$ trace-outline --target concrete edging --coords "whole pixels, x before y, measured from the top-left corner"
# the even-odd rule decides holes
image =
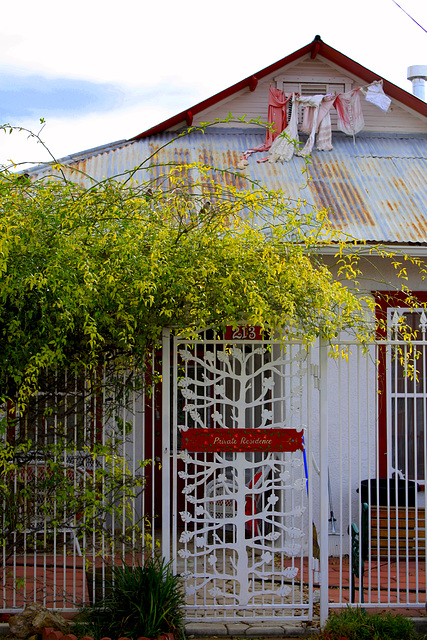
[[[271,638],[296,637],[307,638],[319,635],[320,631],[319,628],[277,624],[273,626],[253,623],[220,623],[210,622],[208,623],[190,623],[186,625],[186,631],[189,637],[202,638],[209,638],[213,636],[235,638],[241,637],[254,638]],[[412,618],[417,635],[427,634],[427,617]],[[0,636],[5,636],[9,634],[9,623],[0,623]]]

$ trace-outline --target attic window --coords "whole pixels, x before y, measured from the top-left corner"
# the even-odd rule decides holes
[[[342,77],[332,76],[328,77],[322,76],[318,77],[310,76],[288,76],[276,77],[275,80],[277,88],[285,92],[287,95],[295,92],[301,95],[323,95],[333,93],[337,94],[347,92],[352,90],[353,80],[347,77]]]
[[[350,78],[342,77],[324,77],[316,78],[308,76],[304,77],[293,77],[288,76],[284,77],[275,77],[276,87],[285,92],[286,95],[296,93],[303,96],[314,95],[321,95],[345,93],[352,89],[353,82]],[[336,114],[332,111],[331,120],[333,129],[336,129]],[[303,107],[299,107],[298,122],[301,125],[302,119]],[[292,110],[291,100],[288,104],[288,122],[290,118]]]
[[[324,95],[331,92],[328,91],[328,85],[324,83],[305,83],[301,85],[300,95]]]
[[[289,94],[294,92],[300,95],[324,95],[333,93],[337,94],[346,92],[346,84],[339,82],[300,82],[296,83],[292,82],[282,82],[284,93]]]

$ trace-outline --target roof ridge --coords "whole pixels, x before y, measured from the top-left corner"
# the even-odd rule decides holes
[[[312,60],[319,55],[363,80],[367,83],[382,80],[384,90],[387,95],[424,116],[427,117],[427,103],[375,73],[323,42],[320,36],[316,35],[313,41],[278,61],[260,70],[229,87],[198,103],[139,134],[130,139],[132,141],[147,137],[164,131],[185,122],[187,126],[191,126],[195,115],[244,89],[255,91],[259,80],[285,66],[309,54]]]

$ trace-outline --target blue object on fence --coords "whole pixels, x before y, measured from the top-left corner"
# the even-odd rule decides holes
[[[305,474],[306,480],[307,496],[308,494],[308,469],[306,453],[305,447],[304,436],[303,437],[303,455]]]

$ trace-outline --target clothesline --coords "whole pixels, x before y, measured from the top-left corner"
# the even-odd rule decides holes
[[[382,79],[356,88],[345,93],[307,96],[302,96],[295,92],[289,95],[273,86],[269,88],[268,122],[273,126],[267,130],[265,143],[257,147],[246,150],[242,155],[238,168],[243,169],[248,163],[247,159],[254,153],[265,151],[269,152],[268,156],[257,160],[257,162],[287,162],[293,157],[294,153],[305,156],[310,154],[317,134],[317,150],[332,150],[332,135],[330,115],[330,110],[333,105],[338,113],[338,128],[348,135],[355,136],[364,126],[364,119],[360,102],[360,92],[365,95],[365,99],[380,108],[383,112],[387,112],[390,106],[391,100],[383,91]],[[302,150],[298,150],[298,108],[301,104],[303,108],[303,119],[299,130],[309,136]],[[287,110],[288,102],[292,99],[291,117],[288,125],[287,118]]]
[[[358,86],[356,89],[365,89],[372,85],[377,84],[383,86],[383,79],[379,79],[371,82],[367,84]],[[274,82],[270,83],[270,88],[276,88],[276,84],[275,82],[273,83]],[[292,95],[292,91],[291,94],[289,95]]]

